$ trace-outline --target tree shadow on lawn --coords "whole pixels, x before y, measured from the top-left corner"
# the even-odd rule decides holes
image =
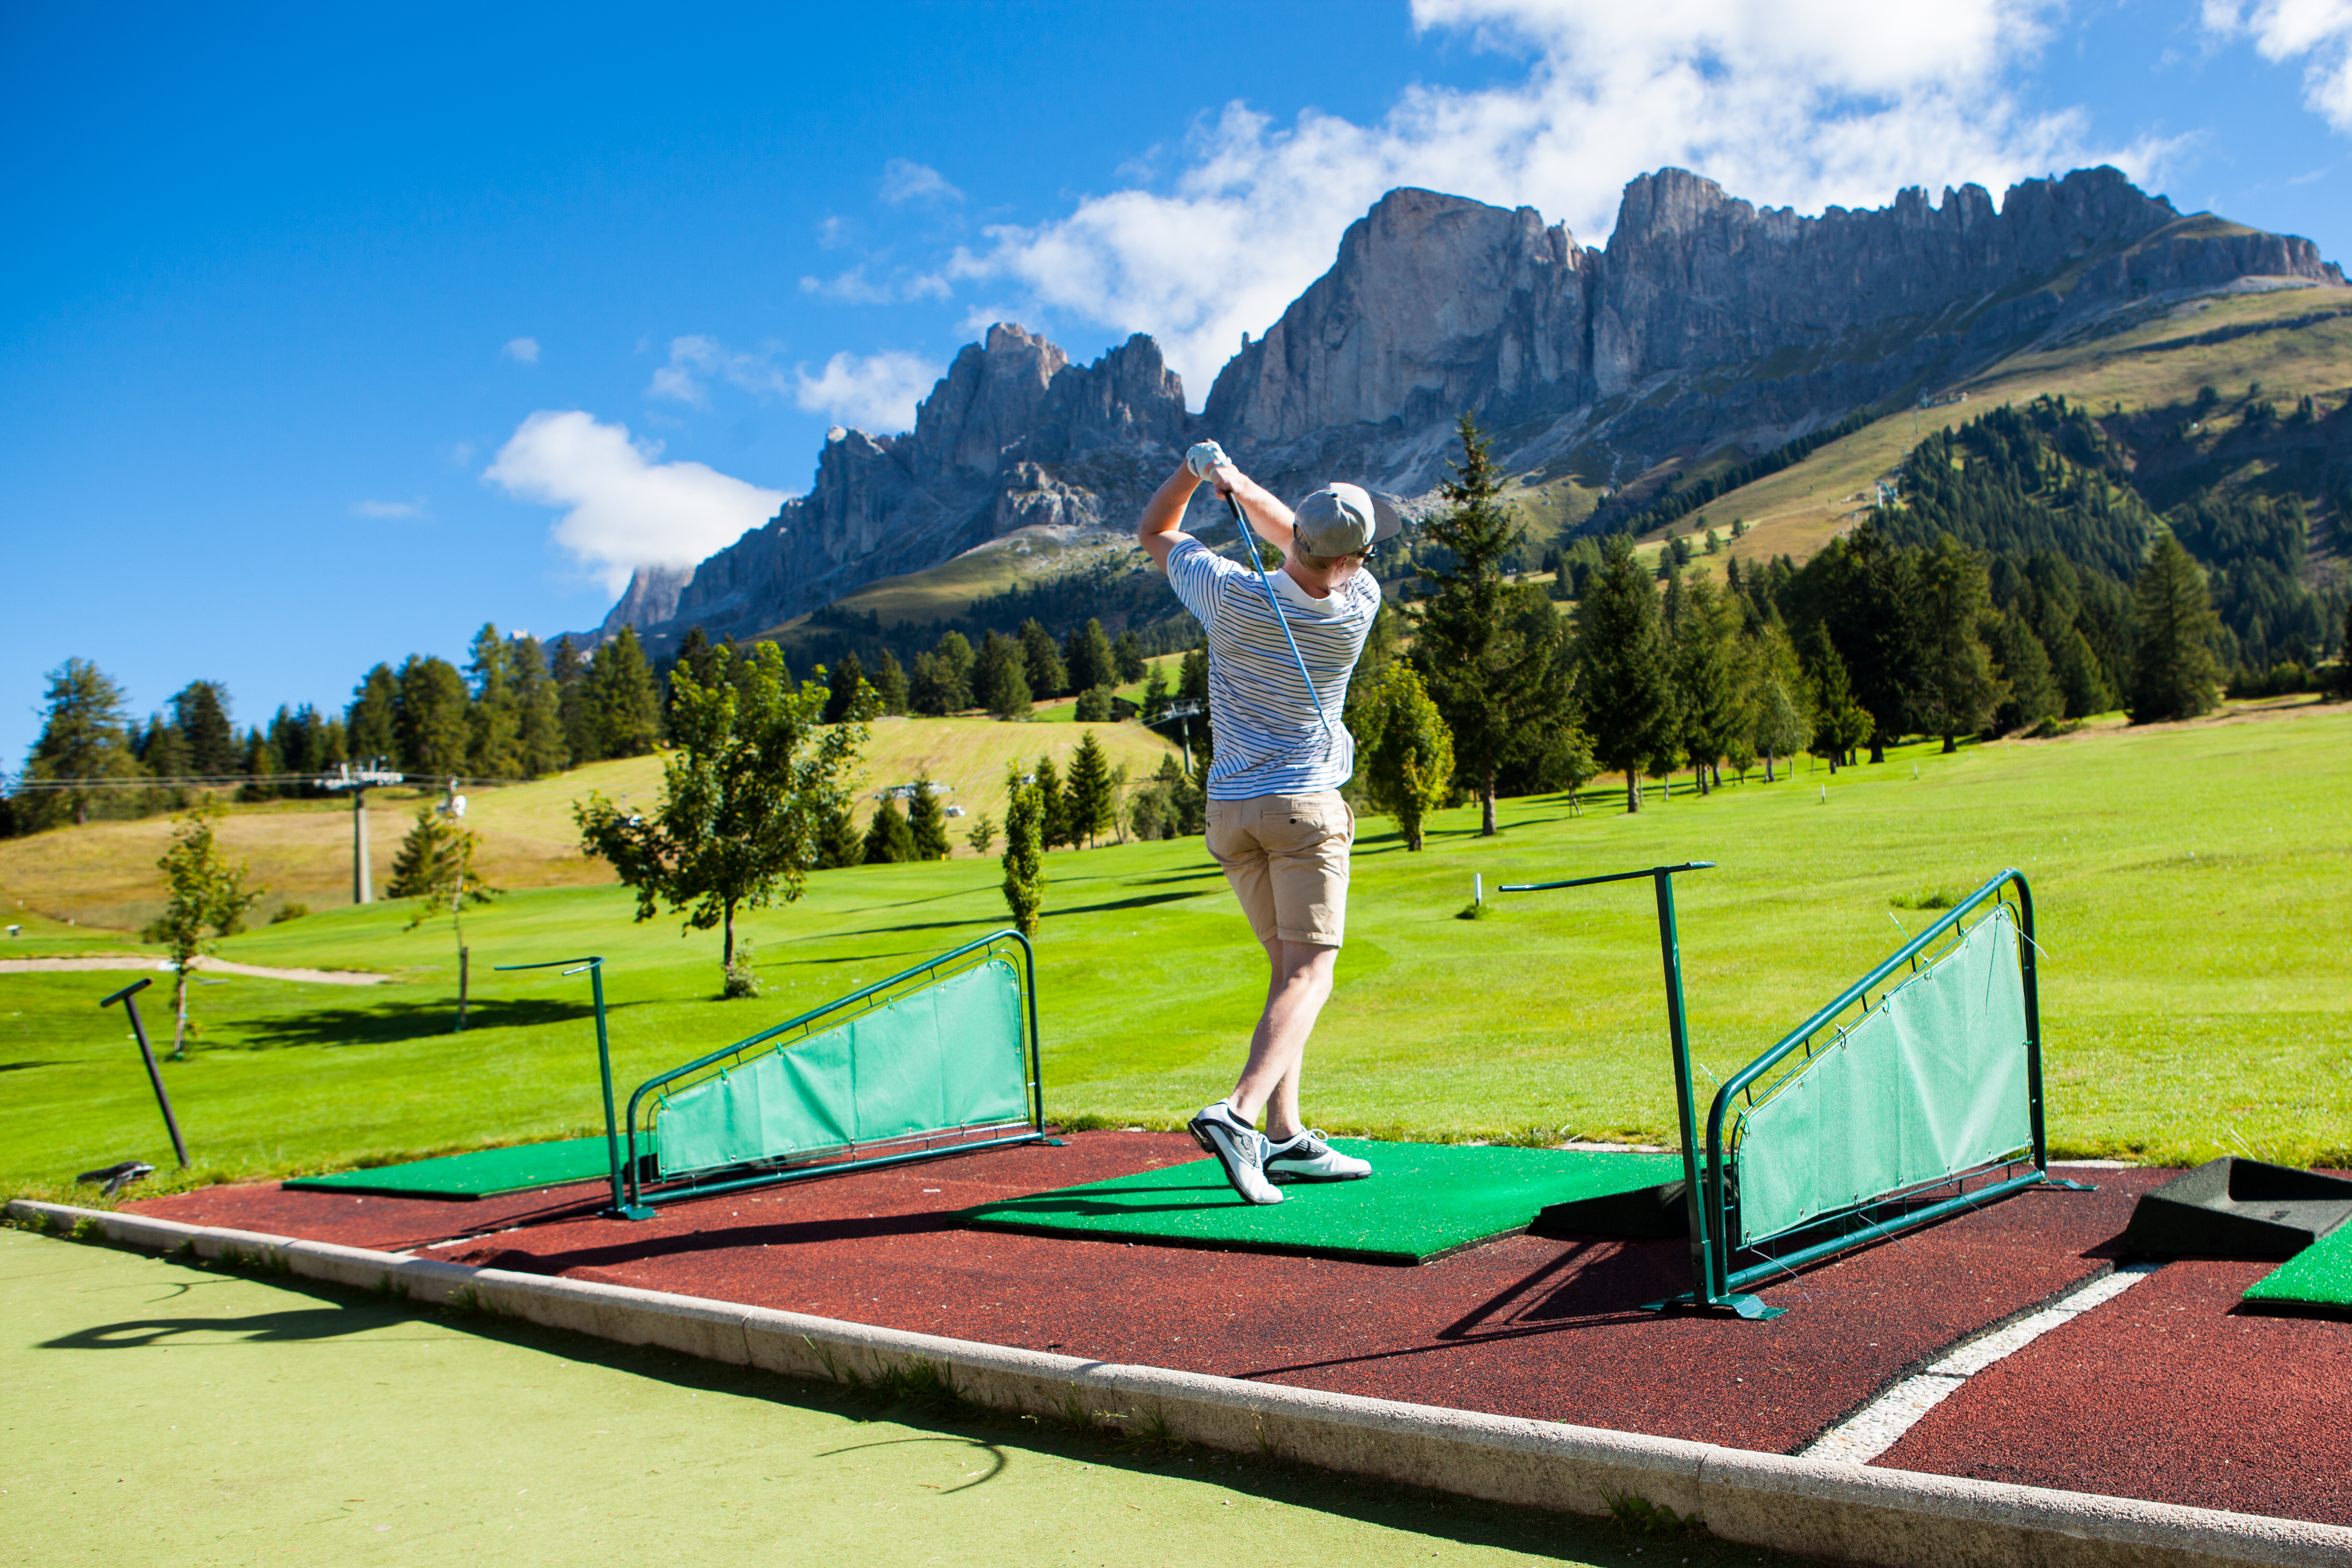
[[[1176,902],[1202,897],[1210,889],[1196,889],[1136,896],[1129,899],[1064,908],[1047,908],[1040,912],[1041,919],[1118,910]],[[990,928],[991,922],[982,919],[916,922],[866,928],[836,933],[843,936],[902,933],[927,931],[964,930],[979,931]]]
[[[206,1050],[241,1049],[253,1051],[309,1047],[332,1047],[390,1044],[453,1034],[457,1012],[454,997],[430,1000],[388,1001],[367,1006],[334,1006],[235,1024],[236,1039],[207,1041]],[[471,1001],[467,1008],[467,1030],[539,1026],[590,1020],[594,1011],[589,1003],[543,998],[493,999]],[[608,1003],[607,1016],[646,1003]]]

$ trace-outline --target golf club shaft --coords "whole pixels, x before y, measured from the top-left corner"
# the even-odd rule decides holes
[[[1310,700],[1314,704],[1327,738],[1331,735],[1331,726],[1316,688],[1257,552],[1257,538],[1237,497],[1229,490],[1224,495],[1249,558],[1260,579],[1262,587],[1292,653]]]

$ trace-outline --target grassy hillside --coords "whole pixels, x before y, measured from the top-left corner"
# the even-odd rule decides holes
[[[1471,883],[1591,874],[1695,858],[1720,864],[1679,884],[1694,1037],[1706,1077],[1719,1080],[1918,928],[1920,894],[1961,892],[2008,864],[2032,878],[2039,916],[2053,1141],[2061,1152],[2184,1163],[2237,1151],[2299,1163],[2352,1161],[2352,954],[2336,937],[2352,921],[2352,815],[2342,809],[2352,708],[2304,704],[2216,721],[2136,730],[2100,726],[2055,742],[1898,751],[1886,765],[1738,786],[1630,816],[1544,798],[1504,802],[1504,836],[1477,839],[1474,810],[1441,814],[1425,853],[1407,855],[1388,822],[1365,822],[1339,989],[1310,1055],[1308,1111],[1327,1128],[1424,1136],[1672,1139],[1653,916],[1638,886],[1500,898],[1491,920],[1457,921]],[[404,933],[402,908],[341,909],[236,938],[227,955],[259,963],[378,968],[404,979],[369,992],[226,977],[196,987],[205,1042],[170,1078],[193,1147],[213,1173],[278,1171],[588,1131],[596,1103],[583,981],[489,973],[491,964],[605,953],[619,1072],[629,1082],[1002,924],[996,866],[971,860],[817,873],[803,903],[750,916],[765,997],[718,1003],[717,935],[633,922],[619,888],[530,889],[471,919],[479,1027],[449,1034],[455,959],[446,926]],[[1198,839],[1055,853],[1040,952],[1047,1103],[1055,1115],[1165,1127],[1227,1088],[1265,981],[1237,910]],[[128,1155],[158,1158],[162,1133],[120,1018],[93,1008],[116,976],[0,973],[0,1047],[14,1114],[0,1122],[0,1185],[49,1182]]]
[[[1003,819],[1002,782],[1009,765],[1051,752],[1061,768],[1086,730],[1095,731],[1115,767],[1124,764],[1139,779],[1156,769],[1171,743],[1136,724],[1004,724],[983,719],[894,719],[874,724],[856,816],[861,822],[872,813],[866,792],[923,774],[953,787],[949,802]],[[156,862],[169,837],[171,820],[161,816],[138,821],[105,822],[0,841],[0,906],[86,927],[135,932],[160,911],[164,895]],[[661,761],[650,756],[598,763],[531,784],[473,791],[466,822],[484,837],[483,871],[496,886],[520,889],[604,884],[612,879],[605,865],[581,856],[571,805],[592,791],[648,805],[660,795]],[[290,900],[321,910],[348,905],[351,891],[352,809],[342,801],[291,801],[233,806],[218,835],[227,854],[250,861],[254,880],[271,889],[257,918],[264,921]],[[379,894],[389,880],[394,855],[419,805],[439,799],[439,792],[392,788],[369,795],[371,860]],[[967,855],[960,823],[954,834],[958,853]]]

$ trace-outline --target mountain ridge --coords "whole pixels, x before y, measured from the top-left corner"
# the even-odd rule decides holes
[[[2011,185],[1998,206],[1980,185],[1902,191],[1889,206],[1808,216],[1739,201],[1703,176],[1670,168],[1629,182],[1608,247],[1589,248],[1537,213],[1411,187],[1391,191],[1343,233],[1332,266],[1221,370],[1198,416],[1151,338],[1139,333],[1086,366],[1025,327],[1001,322],[959,353],[903,435],[831,430],[810,492],[691,570],[641,570],[595,637],[629,624],[658,644],[698,625],[713,636],[761,632],[873,582],[931,566],[1022,528],[1123,526],[1192,440],[1213,436],[1282,494],[1346,474],[1412,499],[1442,479],[1455,416],[1467,410],[1493,431],[1506,472],[1564,472],[1604,494],[1672,459],[1735,445],[1768,447],[1870,405],[1948,384],[2035,341],[2084,332],[2174,299],[2264,279],[2340,289],[2344,275],[2308,242],[2178,210],[2104,167]]]

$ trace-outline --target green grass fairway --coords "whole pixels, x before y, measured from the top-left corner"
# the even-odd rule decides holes
[[[1284,1184],[1285,1202],[1262,1207],[1244,1204],[1229,1187],[1216,1161],[1209,1159],[977,1207],[961,1216],[974,1226],[1095,1237],[1117,1237],[1227,1248],[1298,1252],[1384,1263],[1415,1264],[1528,1226],[1546,1205],[1631,1191],[1677,1179],[1683,1172],[1679,1155],[1339,1140],[1335,1146],[1375,1163],[1374,1176],[1349,1182]]]
[[[1364,823],[1337,992],[1308,1053],[1307,1115],[1333,1132],[1437,1140],[1675,1142],[1651,895],[1640,883],[1494,899],[1489,920],[1458,921],[1472,882],[1559,879],[1697,858],[1720,864],[1677,882],[1693,1037],[1703,1094],[1933,919],[1921,896],[1960,894],[2011,864],[2032,879],[2039,917],[2052,1142],[2059,1153],[2192,1164],[2227,1152],[2300,1165],[2352,1163],[2352,716],[2345,705],[2309,705],[2257,718],[1895,755],[1888,763],[1655,802],[1639,815],[1542,798],[1504,802],[1500,837],[1478,839],[1472,809],[1440,814],[1425,852],[1410,855],[1384,819]],[[802,902],[749,917],[764,996],[718,1003],[717,932],[681,934],[673,918],[633,926],[621,888],[520,890],[467,919],[476,995],[474,1027],[450,1034],[456,958],[446,922],[405,933],[401,905],[326,910],[232,940],[225,955],[267,965],[379,968],[404,978],[374,989],[212,976],[193,988],[205,1037],[190,1060],[165,1068],[194,1155],[212,1173],[290,1173],[601,1131],[585,977],[492,973],[492,965],[604,954],[620,1089],[1003,924],[998,866],[973,859],[816,873]],[[1038,952],[1047,1111],[1094,1124],[1169,1126],[1230,1088],[1266,980],[1236,906],[1198,839],[1055,852]],[[134,1155],[167,1166],[170,1152],[122,1016],[94,1005],[127,977],[98,973],[0,973],[0,1185],[24,1191]],[[166,1037],[161,986],[147,1016]]]
[[[0,1494],[6,1563],[360,1564],[855,1563],[870,1568],[943,1563],[1069,1564],[1200,1563],[1251,1552],[1368,1568],[1411,1563],[1640,1564],[1665,1560],[1713,1565],[1791,1562],[1698,1535],[1645,1538],[1607,1522],[1496,1507],[1198,1450],[1121,1447],[1111,1436],[961,1408],[887,1407],[836,1389],[537,1329],[427,1314],[311,1289],[14,1231],[0,1234]]]
[[[2283,1309],[2315,1308],[2352,1315],[2352,1222],[2324,1237],[2247,1290],[2242,1298],[2250,1302]]]

